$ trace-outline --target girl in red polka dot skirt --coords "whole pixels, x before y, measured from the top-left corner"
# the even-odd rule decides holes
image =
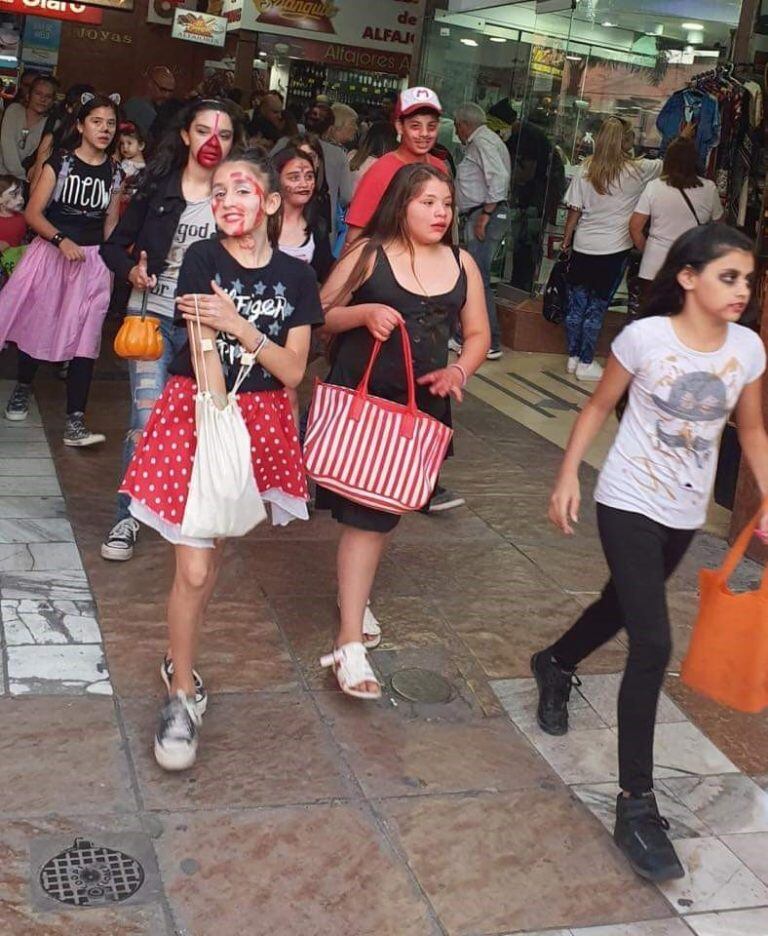
[[[257,359],[236,397],[251,438],[251,461],[256,484],[275,524],[285,524],[296,518],[307,519],[307,489],[297,432],[285,388],[298,386],[305,372],[312,326],[324,321],[315,276],[310,266],[277,250],[281,206],[278,181],[269,161],[249,153],[222,163],[213,176],[212,204],[221,239],[196,242],[187,251],[178,277],[176,325],[189,328],[198,314],[202,328],[189,331],[188,342],[169,368],[171,377],[150,418],[120,490],[131,496],[131,512],[138,520],[158,530],[176,549],[176,573],[168,602],[169,650],[160,671],[170,696],[162,710],[155,738],[155,758],[167,770],[183,770],[195,763],[199,728],[208,698],[201,677],[193,667],[197,635],[221,565],[223,540],[200,540],[182,535],[181,530],[195,455],[195,373],[192,362],[204,358],[210,391],[224,399],[239,374],[242,351],[250,352]],[[195,341],[194,356],[188,344]]]

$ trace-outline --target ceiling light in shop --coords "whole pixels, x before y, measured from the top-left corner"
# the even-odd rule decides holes
[[[696,31],[702,31],[704,28],[703,24],[691,22],[684,22],[680,25],[683,30]]]
[[[504,43],[508,40],[507,39],[503,37],[493,36],[489,37],[489,38],[491,42],[500,43]]]
[[[566,59],[570,61],[580,62],[581,60],[581,56],[573,54],[566,54]]]
[[[475,40],[470,38],[461,38],[460,41],[463,44],[470,47],[477,47],[479,43]]]

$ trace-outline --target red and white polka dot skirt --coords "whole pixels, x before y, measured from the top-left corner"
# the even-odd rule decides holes
[[[173,543],[186,542],[180,531],[187,499],[196,445],[195,402],[196,385],[190,377],[171,377],[163,393],[155,405],[120,489],[131,497],[141,519],[158,530]],[[286,390],[239,393],[237,400],[251,438],[252,465],[256,484],[264,501],[271,505],[273,522],[282,524],[296,518],[306,519],[308,492],[299,440]],[[209,545],[202,541],[191,545]]]

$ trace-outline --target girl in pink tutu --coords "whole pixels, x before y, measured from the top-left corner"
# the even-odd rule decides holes
[[[255,482],[277,525],[307,518],[307,488],[300,448],[286,388],[298,386],[304,376],[312,326],[323,322],[315,274],[307,263],[278,251],[281,204],[278,179],[270,161],[249,152],[222,162],[213,175],[211,207],[222,239],[198,241],[188,248],[178,276],[176,324],[183,327],[199,318],[202,328],[190,325],[188,342],[172,361],[165,390],[156,403],[120,490],[131,496],[130,512],[140,521],[152,527],[176,547],[176,574],[168,601],[169,653],[160,670],[170,696],[162,710],[154,744],[157,763],[167,770],[187,769],[196,759],[199,726],[208,702],[203,680],[193,667],[197,636],[221,566],[224,540],[192,539],[181,532],[196,449],[194,362],[205,358],[205,373],[214,399],[233,389],[245,351],[256,359],[236,397],[251,439],[251,463]]]
[[[37,234],[0,295],[0,348],[7,340],[16,343],[18,350],[17,383],[5,409],[6,418],[15,422],[27,419],[32,383],[39,361],[68,362],[65,445],[81,447],[103,442],[105,437],[86,429],[84,415],[95,362],[100,349],[102,327],[109,303],[111,284],[110,275],[99,255],[99,246],[117,222],[120,170],[111,158],[115,143],[119,99],[84,93],[72,134],[46,163],[25,211],[26,222]]]

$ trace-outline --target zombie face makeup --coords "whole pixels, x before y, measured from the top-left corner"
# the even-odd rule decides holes
[[[265,225],[267,216],[274,213],[279,208],[280,198],[276,193],[266,193],[259,175],[246,162],[228,162],[215,173],[212,188],[212,207],[217,226],[226,237],[242,238],[252,234],[258,229]]]
[[[280,183],[281,193],[284,199],[288,204],[298,207],[304,207],[311,199],[315,190],[315,170],[308,157],[304,159],[292,159],[287,162],[280,173]]]
[[[204,169],[213,169],[221,163],[228,155],[231,149],[233,140],[233,127],[229,117],[225,112],[214,110],[205,110],[196,114],[188,131],[182,130],[182,138],[189,147],[191,157]]]
[[[21,211],[24,204],[23,192],[19,185],[12,185],[0,195],[0,213],[6,216],[12,213]]]

